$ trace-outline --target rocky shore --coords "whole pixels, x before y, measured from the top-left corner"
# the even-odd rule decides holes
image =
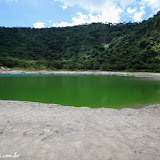
[[[0,158],[9,160],[9,159],[32,160],[160,160],[160,105],[152,105],[143,107],[136,109],[118,109],[120,110],[104,108],[94,109],[86,107],[79,108],[49,104],[15,101],[6,101],[0,100]],[[10,155],[10,157],[6,157]]]
[[[0,74],[51,74],[55,75],[53,74],[60,75],[111,75],[124,76],[128,76],[145,77],[160,77],[160,73],[156,73],[144,72],[116,72],[100,71],[43,71],[45,70],[39,71],[30,71],[14,70],[0,70]]]

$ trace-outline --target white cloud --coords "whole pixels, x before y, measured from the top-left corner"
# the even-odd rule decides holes
[[[143,16],[144,16],[146,12],[144,9],[148,7],[152,9],[152,13],[156,13],[160,8],[160,0],[56,0],[54,1],[62,3],[60,4],[63,9],[65,9],[68,7],[78,7],[82,9],[84,9],[89,13],[87,14],[78,14],[77,12],[76,16],[72,17],[72,22],[70,23],[66,22],[62,22],[58,24],[53,24],[53,26],[61,26],[59,27],[77,25],[85,23],[99,22],[106,23],[106,22],[117,23],[123,20],[125,14],[127,16],[126,19],[128,18],[132,18],[133,20],[138,22],[143,20]]]
[[[45,28],[45,23],[41,22],[37,22],[33,24],[33,27],[36,28]]]
[[[64,22],[59,23],[55,23],[54,22],[53,27],[60,27],[73,26],[86,23],[89,23],[88,16],[84,14],[80,13],[82,12],[77,12],[76,15],[77,16],[72,18],[72,23]]]
[[[88,16],[84,14],[80,13],[82,12],[77,12],[77,17],[74,17],[72,18],[73,24],[77,25],[87,23],[88,21]]]
[[[84,17],[79,16],[79,18],[77,18],[77,16],[72,18],[73,23],[77,24],[81,21],[83,23],[100,22],[111,22],[116,23],[120,21],[121,16],[120,16],[123,10],[121,8],[116,1],[116,0],[111,1],[111,0],[75,0],[54,0],[62,3],[62,6],[65,6],[65,8],[70,7],[77,6],[86,10],[90,13]],[[125,0],[120,0],[123,1],[123,5],[128,5],[129,4],[136,0],[131,0],[127,2],[127,3],[124,4]]]
[[[86,24],[87,22],[87,24],[95,22],[100,22],[104,23],[108,22],[115,23],[119,22],[120,18],[120,15],[119,17],[118,12],[121,12],[121,10],[117,10],[119,11],[113,14],[111,15],[113,16],[108,15],[108,12],[105,12],[104,10],[103,14],[98,14],[94,16],[94,15],[90,13],[89,15],[82,14],[81,12],[77,12],[75,17],[72,17],[72,22],[70,23],[66,22],[56,23],[53,24],[53,27],[59,27],[74,26],[82,24]],[[111,10],[114,8],[108,8]]]
[[[82,12],[78,12],[77,11],[76,16],[72,17],[72,22],[70,23],[66,22],[62,22],[57,24],[57,23],[55,24],[54,22],[53,26],[55,27],[59,27],[72,26],[82,24],[88,23],[99,22],[105,23],[107,22],[116,23],[120,22],[120,20],[121,16],[120,16],[123,11],[121,8],[115,5],[114,5],[110,2],[106,2],[101,9],[97,9],[97,12],[93,11],[94,10],[96,10],[96,6],[95,9],[93,6],[90,8],[92,11],[87,15],[80,13]]]
[[[103,4],[109,3],[116,6],[120,6],[121,8],[125,8],[130,5],[136,3],[136,0],[111,0],[113,1],[109,0],[54,0],[63,4],[62,6],[69,7],[77,6],[84,9],[91,11],[89,12],[93,12],[97,11],[95,12],[99,11],[98,12],[104,9],[105,5]]]
[[[65,9],[68,7],[64,5],[63,4],[62,8]]]
[[[123,9],[127,7],[136,3],[136,0],[115,0],[116,2],[120,4],[120,5]]]
[[[145,13],[144,7],[141,7],[139,12],[136,12],[133,17],[134,21],[138,22],[143,20],[142,17]]]
[[[151,7],[151,8],[153,11],[155,13],[160,10],[160,0],[142,0],[142,4],[147,5],[150,7]]]
[[[128,9],[127,7],[127,11],[130,15],[131,14],[135,13],[137,9],[135,8],[131,9],[130,6]]]
[[[70,7],[77,6],[79,7],[93,12],[94,11],[98,11],[102,8],[106,1],[107,0],[54,0],[60,2],[64,5],[61,6]]]
[[[73,26],[73,24],[71,23],[66,22],[62,22],[60,23],[55,23],[54,22],[53,27],[62,27]]]

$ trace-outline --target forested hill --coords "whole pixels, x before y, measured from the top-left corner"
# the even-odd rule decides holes
[[[38,69],[65,69],[74,70],[78,69],[83,70],[111,70],[118,71],[116,70],[139,71],[149,71],[160,72],[160,11],[154,17],[140,23],[125,23],[113,24],[109,23],[107,24],[95,23],[71,27],[57,28],[46,28],[42,29],[26,28],[10,28],[0,27],[0,65],[8,67],[33,68]]]

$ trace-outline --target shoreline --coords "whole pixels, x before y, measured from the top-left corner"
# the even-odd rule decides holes
[[[110,76],[108,75],[113,76],[127,76],[144,77],[159,77],[160,79],[160,73],[143,72],[119,72],[103,71],[47,71],[43,70],[39,71],[32,71],[16,70],[0,70],[0,74],[37,74],[41,75],[39,74],[52,75],[103,75]]]
[[[95,110],[102,109],[111,109],[116,110],[131,109],[140,109],[149,108],[153,108],[160,107],[160,103],[146,104],[137,106],[129,107],[116,108],[108,107],[100,107],[94,108],[96,107],[82,106],[78,107],[76,106],[70,105],[72,106],[67,105],[63,105],[54,103],[49,103],[37,102],[39,101],[35,102],[33,101],[29,101],[13,100],[4,100],[0,99],[0,103],[2,102],[11,103],[9,102],[18,103],[25,103],[23,104],[27,103],[36,104],[49,105],[53,105],[59,107],[64,107],[79,108],[87,108]]]
[[[31,159],[38,160],[42,159],[49,160],[69,160],[73,159],[82,160],[112,159],[125,160],[133,159],[158,160],[160,157],[160,105],[150,105],[138,109],[130,108],[117,109],[105,108],[100,108],[94,109],[87,107],[75,107],[41,103],[35,102],[14,101],[6,100],[0,100],[0,136],[1,140],[0,145],[0,155],[15,154],[19,156],[18,159],[23,160],[27,160]]]

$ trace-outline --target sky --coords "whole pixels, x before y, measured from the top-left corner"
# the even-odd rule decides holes
[[[156,14],[160,9],[160,0],[0,0],[0,26],[9,27],[28,27],[41,28],[60,27],[73,26],[88,23],[98,22],[105,23],[112,23],[135,22],[141,22],[142,20],[146,20]]]

